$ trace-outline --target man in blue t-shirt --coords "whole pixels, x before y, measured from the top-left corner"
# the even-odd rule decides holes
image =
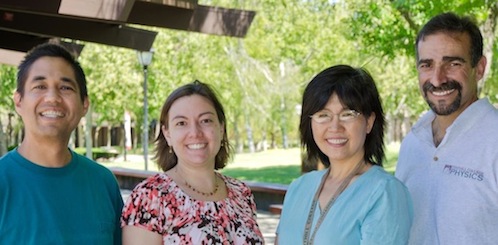
[[[118,185],[114,176],[108,169],[68,149],[68,144],[71,134],[87,111],[89,106],[85,75],[80,65],[68,51],[58,44],[42,44],[29,52],[19,66],[17,77],[17,88],[13,97],[16,111],[20,116],[24,124],[24,138],[21,144],[0,159],[0,244],[121,244],[121,231],[119,225],[119,219],[123,203]]]

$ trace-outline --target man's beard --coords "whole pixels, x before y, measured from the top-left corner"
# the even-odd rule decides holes
[[[439,87],[435,87],[428,81],[424,83],[423,88],[424,98],[432,110],[438,115],[443,115],[441,116],[449,115],[456,111],[460,108],[460,104],[462,99],[462,94],[461,92],[462,88],[460,84],[454,80],[452,80],[443,84]],[[441,103],[435,104],[439,102],[430,101],[427,95],[429,92],[438,91],[445,91],[455,89],[458,91],[458,95],[452,103],[448,105]]]

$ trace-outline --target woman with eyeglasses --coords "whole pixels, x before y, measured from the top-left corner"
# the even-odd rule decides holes
[[[411,199],[405,186],[392,175],[383,170],[382,163],[385,155],[383,138],[385,123],[384,114],[378,92],[373,79],[366,70],[345,65],[338,65],[325,69],[313,78],[304,91],[300,124],[301,143],[308,161],[320,161],[326,168],[322,170],[309,172],[297,179],[290,185],[285,198],[277,233],[277,244],[369,244],[398,245],[407,243],[413,215]]]

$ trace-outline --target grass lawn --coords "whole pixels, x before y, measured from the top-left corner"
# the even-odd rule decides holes
[[[228,164],[221,172],[224,174],[243,180],[274,183],[289,184],[296,178],[300,176],[301,165],[300,152],[300,148],[292,148],[290,149],[277,149],[265,151],[266,152],[236,154],[233,162]]]
[[[236,154],[232,161],[225,168],[220,171],[224,174],[243,180],[273,183],[290,184],[296,178],[300,176],[301,165],[300,148],[292,148],[290,149],[279,149],[269,150],[264,152]],[[98,162],[109,167],[120,167],[136,169],[144,169],[143,155],[128,155],[125,162],[124,157],[121,155],[116,158],[110,160],[104,159],[98,159]],[[393,144],[386,147],[386,159],[384,165],[386,171],[393,173],[395,169],[395,165],[397,161],[399,146],[398,144]],[[155,162],[151,160],[148,163],[148,170],[159,171]]]

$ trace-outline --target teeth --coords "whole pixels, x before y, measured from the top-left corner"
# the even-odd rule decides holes
[[[200,149],[205,147],[207,145],[205,144],[191,144],[187,146],[189,149],[195,149],[193,150],[197,149]]]
[[[332,144],[342,144],[347,142],[347,139],[329,139],[326,141]]]
[[[432,91],[432,95],[433,94],[436,96],[444,96],[449,94],[453,92],[456,89],[450,89],[452,90],[436,91]]]
[[[64,115],[64,113],[57,111],[44,111],[46,112],[42,112],[41,115],[43,115],[43,116],[52,118],[63,117]]]

